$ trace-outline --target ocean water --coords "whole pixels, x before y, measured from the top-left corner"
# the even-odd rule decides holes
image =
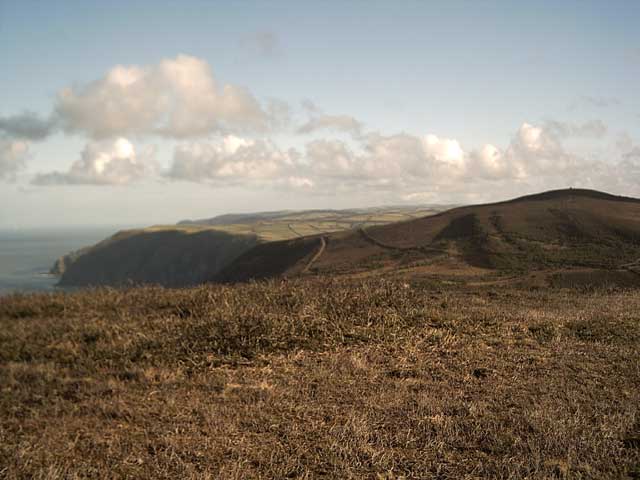
[[[119,227],[94,227],[92,228],[43,229],[26,229],[0,230],[0,296],[15,292],[55,291],[58,278],[47,273],[56,259],[69,252],[85,246],[94,244],[117,231]]]

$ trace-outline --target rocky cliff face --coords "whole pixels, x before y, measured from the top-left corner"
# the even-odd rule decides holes
[[[137,284],[156,284],[175,287],[198,284],[211,278],[240,255],[258,243],[257,237],[252,235],[239,235],[213,230],[203,230],[192,232],[177,229],[156,231],[137,230],[121,232],[93,246],[65,256],[57,260],[51,271],[62,275],[59,284],[63,286],[117,286]]]
[[[55,261],[53,265],[49,271],[50,274],[58,276],[62,276],[70,265],[76,261],[81,255],[90,251],[92,247],[84,247],[84,248],[74,251],[60,257]]]

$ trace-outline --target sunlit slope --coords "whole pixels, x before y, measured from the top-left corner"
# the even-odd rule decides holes
[[[294,275],[305,271],[332,274],[415,267],[426,269],[447,263],[475,269],[525,271],[533,269],[579,267],[604,269],[619,268],[640,259],[640,200],[616,196],[590,190],[570,189],[543,193],[498,203],[457,208],[431,216],[386,225],[369,227],[325,236],[326,248],[321,256],[308,265],[320,243],[318,237],[311,247],[310,239],[273,243],[261,246],[242,255],[217,278],[222,281],[240,281],[252,278],[265,278],[276,272],[280,275]],[[307,254],[298,260],[298,255],[288,255],[287,250],[301,250],[306,244]]]

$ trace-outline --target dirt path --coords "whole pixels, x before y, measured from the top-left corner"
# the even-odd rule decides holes
[[[290,231],[294,234],[299,237],[300,237],[304,236],[298,232],[293,228],[292,224],[289,223],[287,226]]]
[[[305,273],[309,271],[317,260],[321,257],[324,252],[326,248],[327,242],[325,237],[321,235],[320,240],[321,242],[320,247],[302,271],[302,273]]]

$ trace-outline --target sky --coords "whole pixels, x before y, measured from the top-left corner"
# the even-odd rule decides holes
[[[0,0],[0,228],[85,225],[149,225],[235,212],[317,208],[344,208],[386,205],[472,203],[499,200],[554,188],[583,187],[640,197],[640,3],[626,1],[450,2],[342,2],[78,1],[42,2]]]

